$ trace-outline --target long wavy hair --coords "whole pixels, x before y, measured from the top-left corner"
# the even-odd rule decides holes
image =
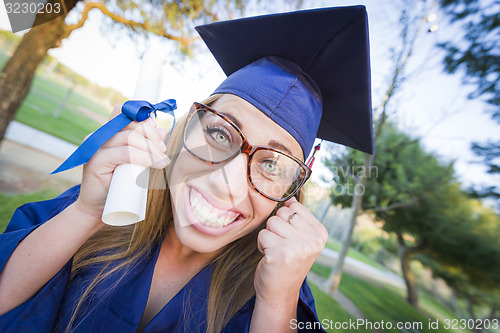
[[[97,285],[112,274],[132,266],[151,251],[161,244],[173,220],[172,206],[167,181],[178,154],[170,154],[169,152],[179,152],[182,147],[182,130],[187,117],[183,117],[173,131],[167,150],[172,159],[171,164],[163,170],[151,169],[150,174],[150,182],[145,220],[130,226],[118,228],[106,225],[97,232],[78,250],[73,259],[72,278],[87,267],[91,265],[99,264],[103,267],[86,288],[79,300],[74,307],[72,315],[66,331],[70,331],[79,313],[84,312],[84,300],[92,295],[92,292]],[[247,235],[225,246],[213,260],[214,269],[209,292],[207,315],[206,321],[208,333],[216,333],[221,331],[235,314],[249,299],[255,295],[254,282],[254,276],[257,265],[263,256],[257,249],[257,236],[260,230],[265,227],[265,221],[258,228]],[[202,102],[207,105],[214,103],[221,95],[214,95]],[[271,217],[281,205],[280,204],[272,212]],[[185,318],[190,315],[186,313]]]

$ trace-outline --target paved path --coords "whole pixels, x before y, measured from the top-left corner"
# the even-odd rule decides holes
[[[6,132],[5,137],[10,140],[27,146],[61,159],[65,159],[78,147],[72,144],[51,135],[16,121],[11,121]]]
[[[20,193],[34,191],[46,188],[50,188],[61,191],[81,182],[81,167],[70,170],[54,175],[50,175],[76,147],[76,146],[20,123],[14,121],[10,123],[5,137],[0,146],[0,190],[5,193]]]
[[[382,270],[350,257],[346,257],[344,263],[344,271],[352,275],[363,278],[368,276],[373,281],[383,284],[389,284],[402,289],[406,288],[404,281],[402,278],[391,271],[387,270]],[[322,264],[332,267],[338,257],[338,252],[325,247],[321,253],[317,261]]]

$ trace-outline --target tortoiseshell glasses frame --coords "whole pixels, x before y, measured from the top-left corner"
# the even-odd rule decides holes
[[[199,160],[214,165],[223,164],[229,162],[241,153],[248,155],[247,168],[247,175],[248,181],[252,188],[265,197],[276,202],[283,202],[289,199],[296,194],[309,178],[311,174],[310,168],[303,162],[294,156],[273,147],[251,145],[237,125],[229,118],[208,106],[195,102],[192,106],[184,126],[183,133],[183,144],[185,149],[193,156]],[[239,148],[232,152],[230,156],[220,161],[213,161],[200,156],[193,151],[186,142],[192,118],[200,111],[209,112],[221,118],[238,133],[241,138],[241,143]],[[261,151],[262,150],[266,150],[283,155],[297,164],[301,171],[299,176],[289,185],[290,187],[281,198],[276,198],[267,194],[256,186],[252,180],[251,173],[252,158],[256,152]]]

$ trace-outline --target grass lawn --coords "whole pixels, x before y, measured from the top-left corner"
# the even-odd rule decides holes
[[[23,194],[10,195],[8,194],[0,193],[0,202],[3,202],[0,206],[0,233],[4,231],[14,212],[16,208],[25,203],[46,200],[54,197],[58,195],[59,193],[55,191],[46,189],[46,190]]]
[[[104,108],[97,105],[84,97],[76,91],[72,91],[59,116],[55,117],[55,113],[65,97],[70,87],[41,75],[36,75],[32,85],[30,91],[21,106],[16,116],[16,120],[77,145],[81,144],[85,136],[99,128],[101,124],[89,118],[86,114],[82,112],[83,108],[95,113],[102,114],[106,112]]]
[[[429,319],[417,311],[396,293],[369,283],[363,280],[344,274],[339,290],[352,300],[369,321],[374,322],[389,322],[393,323],[394,329],[385,331],[396,332],[404,332],[395,328],[398,322],[410,325],[419,325],[411,327],[414,329],[406,328],[411,332],[416,332],[417,330],[421,332],[434,332],[436,331],[428,328]]]
[[[439,301],[431,294],[427,291],[421,288],[419,290],[419,305],[422,310],[441,320],[450,319],[457,318],[455,319],[460,319],[449,307],[443,304]],[[397,290],[402,297],[406,297],[406,291]]]
[[[331,320],[335,323],[348,323],[351,321],[356,321],[356,318],[353,317],[348,313],[329,295],[321,290],[317,286],[310,282],[309,283],[310,287],[315,299],[317,313],[320,321],[326,320],[329,326],[323,326],[327,332],[350,332],[353,330],[338,328],[340,329],[335,329],[335,324],[331,324]],[[369,330],[361,329],[356,332],[372,332]]]
[[[96,121],[95,119],[107,118],[111,112],[105,106],[95,102],[77,91],[69,84],[47,76],[43,71],[37,71],[28,94],[22,103],[16,115],[16,120],[23,123],[74,144],[79,145],[88,134],[94,131],[102,125],[102,121]],[[0,50],[0,69],[8,58],[4,50]],[[55,114],[63,103],[64,104],[57,117]],[[63,102],[67,96],[66,103]]]
[[[439,321],[439,330],[429,328],[429,318],[409,305],[404,299],[401,291],[396,291],[391,288],[382,287],[344,273],[342,278],[339,290],[351,300],[365,316],[367,320],[372,323],[391,322],[393,327],[390,329],[385,329],[385,332],[417,332],[416,328],[420,332],[470,332],[466,330],[445,330],[443,322]],[[434,299],[430,294],[426,294],[422,303],[427,304],[422,306],[431,317],[431,323],[437,319],[456,318],[452,311]],[[326,278],[329,274],[330,268],[323,265],[313,264],[312,271]],[[397,329],[396,326],[398,322],[409,325],[406,331]]]

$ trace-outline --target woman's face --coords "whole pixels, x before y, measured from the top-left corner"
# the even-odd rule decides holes
[[[228,162],[223,164],[214,165],[201,161],[182,148],[174,166],[169,180],[173,209],[175,232],[181,244],[197,252],[208,253],[216,251],[235,240],[247,235],[265,221],[276,206],[276,202],[263,196],[250,186],[247,175],[248,155],[240,154]],[[250,144],[278,148],[302,160],[302,151],[300,146],[290,134],[250,103],[234,95],[223,94],[211,107],[231,119],[241,130]]]

